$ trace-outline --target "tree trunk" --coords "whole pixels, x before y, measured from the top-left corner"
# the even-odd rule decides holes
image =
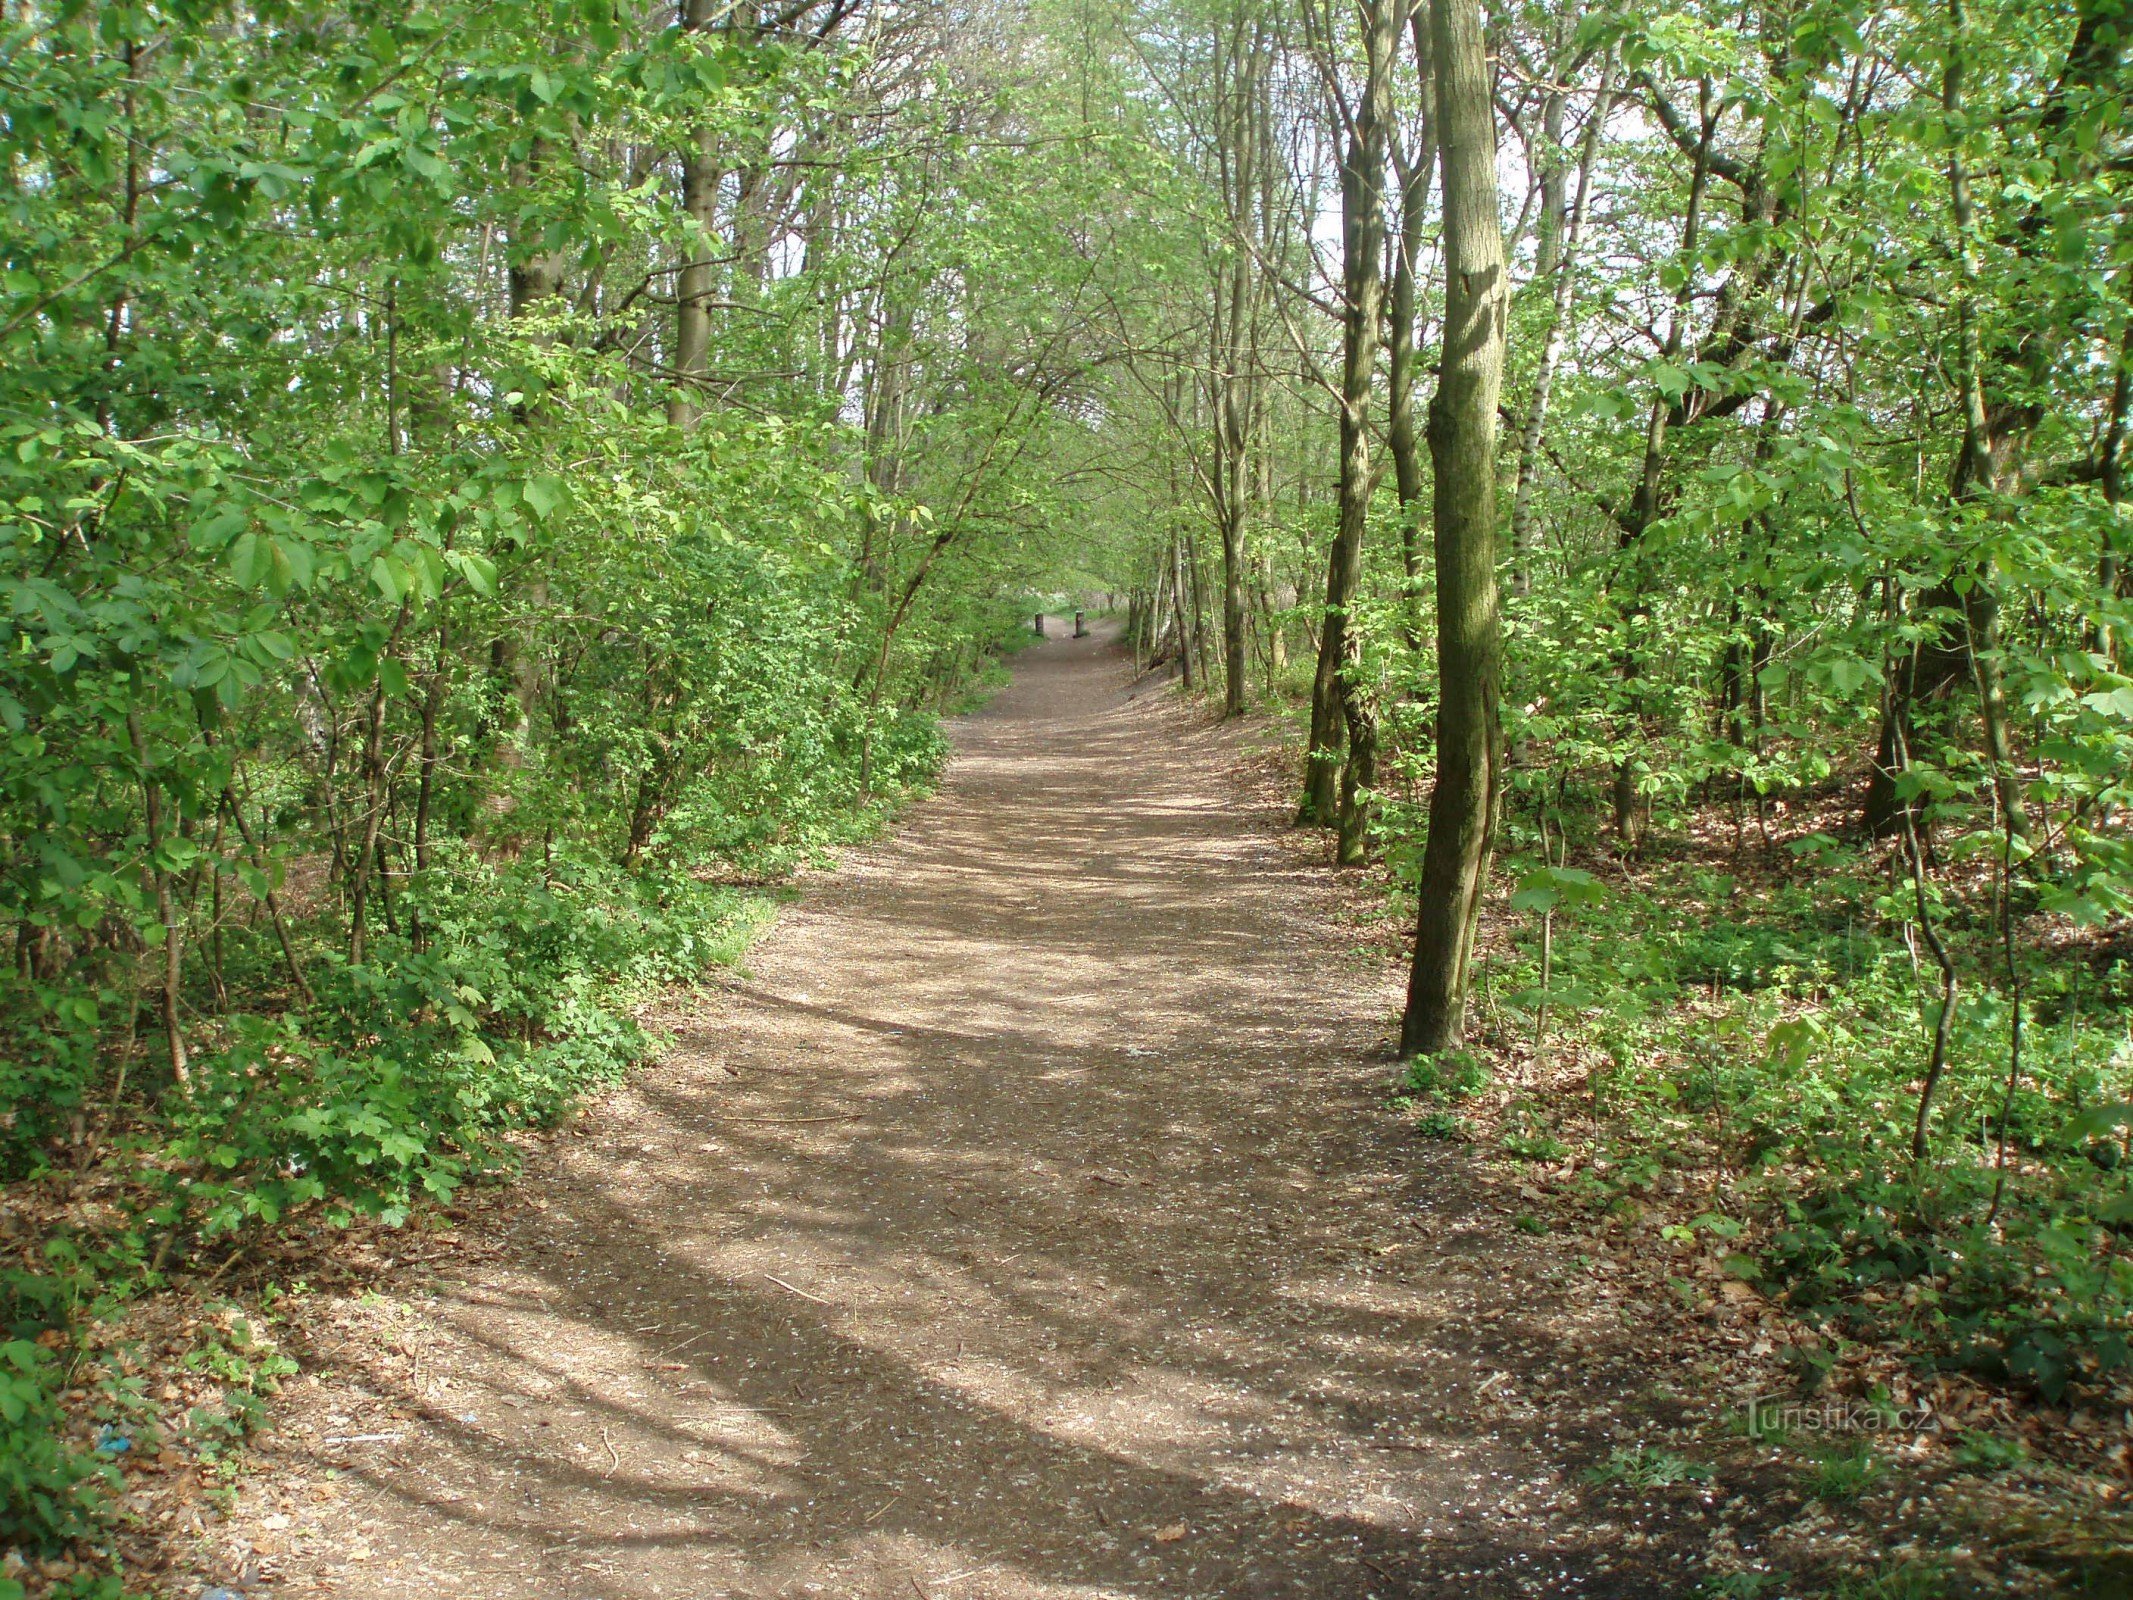
[[[1364,10],[1366,74],[1340,171],[1343,227],[1343,360],[1339,412],[1339,471],[1336,532],[1329,555],[1326,614],[1314,691],[1314,735],[1319,723],[1318,693],[1327,693],[1342,720],[1351,756],[1373,764],[1376,716],[1360,672],[1360,641],[1348,615],[1358,590],[1372,483],[1367,422],[1383,306],[1384,186],[1387,158],[1386,116],[1398,0],[1367,0]],[[1367,794],[1356,773],[1337,783],[1333,763],[1320,761],[1309,774],[1305,800],[1319,823],[1338,820],[1338,858],[1344,865],[1361,861],[1367,826]]]
[[[1612,104],[1612,57],[1604,64],[1597,94],[1581,145],[1576,193],[1567,217],[1559,219],[1551,235],[1556,241],[1548,266],[1553,275],[1548,322],[1520,436],[1511,521],[1513,554],[1512,583],[1515,594],[1525,594],[1530,586],[1533,555],[1539,543],[1533,511],[1533,485],[1543,442],[1554,375],[1563,355],[1575,301],[1577,258],[1587,212],[1592,178],[1601,136]],[[1564,201],[1560,164],[1556,164],[1550,202],[1559,210]],[[1543,240],[1551,237],[1544,212]]]
[[[1188,620],[1182,539],[1181,535],[1173,535],[1170,564],[1170,585],[1182,687],[1189,693],[1195,685],[1192,645],[1192,630]]]
[[[1986,399],[1981,336],[1975,304],[1977,274],[1976,227],[1961,136],[1951,142],[1948,169],[1951,218],[1956,236],[1959,373],[1964,428],[1952,499],[1959,505],[1968,498],[1996,499],[2001,491],[2004,467],[2014,450],[2004,418],[1996,418]],[[1990,564],[1981,564],[1965,606],[1967,652],[1978,695],[1985,747],[2004,824],[2010,838],[2027,840],[2029,829],[2013,758],[1998,652],[1998,602],[1991,589]],[[1961,126],[1966,23],[1963,0],[1950,0],[1951,41],[1945,69],[1943,99],[1950,126]]]
[[[2133,324],[2121,336],[2109,413],[2099,448],[2098,481],[2107,504],[2115,514],[2125,499],[2125,458],[2130,414],[2133,410]],[[2125,537],[2123,520],[2115,515],[2107,524],[2098,561],[2098,589],[2105,602],[2122,596],[2128,572],[2121,545]],[[2095,626],[2092,636],[2093,647],[2117,670],[2120,657],[2120,641],[2108,622]]]
[[[2055,344],[2003,326],[1988,354],[1976,309],[1978,229],[1962,137],[1951,140],[1947,170],[1955,262],[1958,348],[1956,382],[1964,436],[1949,488],[1952,503],[2016,492],[2021,486],[2019,450],[2045,417],[2034,396],[2046,386]],[[2015,837],[2026,837],[2028,820],[2012,762],[2011,740],[1996,648],[1997,604],[1982,571],[1959,597],[1952,576],[1919,600],[1922,610],[1961,610],[1965,633],[1959,644],[1930,637],[1915,647],[1903,680],[1886,696],[1866,802],[1864,824],[1873,835],[1893,833],[1905,819],[1895,793],[1896,753],[1908,746],[1910,714],[1918,699],[1967,674],[1978,689],[1987,755],[1993,764],[1996,798]],[[2053,90],[2040,117],[2044,129],[2058,128],[2080,97],[2117,79],[2129,39],[2121,0],[2095,0],[2077,7],[2078,21]],[[1942,93],[1944,124],[1960,131],[1971,116],[1964,105],[1968,20],[1961,0],[1951,0]],[[2035,200],[2017,226],[2004,231],[2018,255],[2032,258],[2058,234]],[[2124,434],[2125,390],[2115,385],[2104,457],[2114,475],[2105,481],[2106,498],[2116,503],[2117,452]],[[2080,171],[2088,172],[2101,147],[2080,156]],[[2124,578],[2107,566],[2105,575],[2122,586]],[[1978,121],[1989,124],[1994,112],[1986,107]]]
[[[1415,605],[1421,580],[1419,547],[1424,481],[1416,417],[1417,318],[1419,302],[1417,263],[1424,245],[1428,197],[1435,170],[1435,126],[1430,101],[1431,67],[1430,25],[1424,7],[1410,15],[1421,92],[1417,132],[1412,151],[1394,147],[1392,157],[1400,185],[1400,223],[1389,309],[1388,447],[1393,461],[1400,516],[1401,552],[1405,584],[1402,629],[1409,650],[1419,652],[1422,643]]]
[[[1622,616],[1623,642],[1617,658],[1618,673],[1624,685],[1625,716],[1632,734],[1642,737],[1644,694],[1639,681],[1642,671],[1636,635],[1649,610],[1641,568],[1643,535],[1661,514],[1669,433],[1676,407],[1663,393],[1655,393],[1650,404],[1638,482],[1620,526],[1618,581],[1629,590]],[[1703,210],[1710,174],[1710,157],[1719,119],[1708,80],[1701,89],[1701,121],[1684,221],[1679,259],[1683,275],[1675,295],[1662,357],[1668,364],[1678,360],[1684,350],[1694,282],[1693,265],[1700,240]],[[1616,761],[1611,785],[1615,834],[1625,854],[1636,851],[1641,833],[1634,760],[1626,753]]]
[[[172,1074],[182,1093],[191,1094],[189,1058],[181,1023],[184,928],[177,910],[169,873],[163,864],[165,842],[159,786],[137,709],[128,708],[126,722],[136,761],[143,798],[149,873],[152,882],[158,923],[163,930],[163,974],[160,1006]]]
[[[507,684],[514,718],[510,728],[501,730],[491,753],[498,767],[521,767],[530,738],[532,709],[538,695],[539,665],[533,646],[535,629],[529,622],[516,634],[502,634],[490,643],[490,670],[493,678]],[[514,237],[507,272],[507,313],[513,322],[532,315],[562,290],[564,273],[563,257]],[[544,140],[534,138],[526,162],[515,167],[512,175],[515,188],[527,193],[537,181],[548,152]],[[545,575],[533,577],[527,597],[529,615],[540,616],[547,610],[548,584]],[[523,424],[532,422],[532,408],[523,404],[516,409],[516,420]]]
[[[693,233],[676,285],[676,333],[671,392],[667,410],[669,423],[686,429],[698,414],[697,394],[708,372],[711,322],[710,301],[714,288],[710,243],[720,182],[709,125],[692,130],[689,144],[681,153],[682,206]],[[681,23],[685,31],[701,36],[707,33],[720,8],[714,0],[683,0]]]
[[[1443,195],[1446,284],[1444,356],[1429,430],[1435,479],[1434,524],[1440,689],[1437,766],[1421,880],[1417,940],[1401,1035],[1403,1057],[1456,1048],[1464,1039],[1468,968],[1490,851],[1500,751],[1499,706],[1501,648],[1495,568],[1495,444],[1509,290],[1497,206],[1493,104],[1479,0],[1431,0]]]
[[[1233,246],[1217,269],[1214,323],[1213,402],[1216,454],[1213,488],[1223,559],[1224,715],[1236,716],[1245,710],[1249,664],[1246,636],[1246,535],[1250,498],[1250,449],[1253,415],[1252,287],[1255,269],[1248,243],[1254,220],[1258,150],[1254,109],[1263,43],[1255,26],[1248,38],[1241,18],[1227,49],[1217,29],[1218,150],[1225,208]]]

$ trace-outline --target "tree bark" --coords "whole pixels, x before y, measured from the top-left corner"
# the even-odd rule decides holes
[[[1216,32],[1217,159],[1231,244],[1216,275],[1212,388],[1216,457],[1213,483],[1223,562],[1224,715],[1236,716],[1245,710],[1249,664],[1246,636],[1246,542],[1251,490],[1250,445],[1253,434],[1255,352],[1252,347],[1254,261],[1249,243],[1253,229],[1259,157],[1256,109],[1262,40],[1259,27],[1237,19],[1227,42],[1219,25]]]
[[[1431,103],[1432,53],[1429,22],[1424,8],[1417,8],[1410,16],[1421,96],[1413,150],[1394,147],[1391,156],[1400,184],[1400,231],[1396,247],[1389,310],[1388,449],[1393,461],[1397,495],[1404,581],[1402,631],[1409,650],[1419,652],[1423,645],[1415,605],[1421,580],[1419,543],[1424,485],[1421,444],[1416,423],[1417,318],[1419,305],[1418,262],[1424,243],[1428,199],[1436,163],[1436,131]]]
[[[184,932],[165,863],[160,789],[137,708],[128,708],[126,722],[138,768],[143,797],[149,875],[153,886],[158,925],[163,928],[163,975],[160,1006],[173,1079],[185,1095],[191,1095],[189,1060],[181,1023],[181,996]]]
[[[1981,338],[1975,304],[1977,275],[1976,224],[1961,136],[1951,144],[1948,163],[1950,207],[1955,234],[1958,287],[1957,316],[1963,438],[1952,499],[1959,505],[1968,498],[1996,499],[2001,492],[2004,468],[2014,445],[1986,402]],[[2013,758],[1998,652],[1998,602],[1992,591],[1989,567],[1981,564],[1965,606],[1967,651],[1977,691],[1985,746],[2006,831],[2011,838],[2027,840],[2029,829]],[[1961,125],[1967,22],[1963,0],[1949,0],[1951,38],[1945,70],[1943,101],[1951,126]]]
[[[1339,413],[1339,472],[1336,534],[1329,556],[1326,625],[1321,637],[1318,679],[1335,697],[1347,737],[1349,762],[1339,784],[1337,859],[1344,865],[1360,864],[1365,855],[1376,738],[1376,710],[1360,669],[1361,640],[1348,615],[1358,593],[1372,482],[1367,416],[1383,315],[1384,198],[1391,63],[1402,0],[1365,0],[1365,81],[1354,115],[1341,172],[1343,224],[1343,359]],[[1329,790],[1334,773],[1328,765],[1322,777]],[[1321,804],[1317,815],[1326,821],[1330,814]],[[1325,797],[1311,793],[1314,805]]]
[[[1495,447],[1508,295],[1495,177],[1494,116],[1479,0],[1431,0],[1443,198],[1446,290],[1443,362],[1429,428],[1435,479],[1434,516],[1440,691],[1437,765],[1421,879],[1417,939],[1400,1042],[1403,1057],[1441,1052],[1463,1043],[1470,957],[1489,857],[1501,747],[1499,712],[1501,646],[1495,566]]]
[[[1339,406],[1339,482],[1335,536],[1331,541],[1313,684],[1311,725],[1298,825],[1342,826],[1341,857],[1348,859],[1349,818],[1344,820],[1342,751],[1358,724],[1347,682],[1354,643],[1347,620],[1360,576],[1362,535],[1367,517],[1369,470],[1366,410],[1375,361],[1382,292],[1383,186],[1386,157],[1385,125],[1379,113],[1388,82],[1393,0],[1368,0],[1363,10],[1367,82],[1350,126],[1340,169],[1343,254],[1343,364]]]
[[[1597,95],[1581,144],[1576,192],[1566,219],[1558,215],[1553,228],[1544,209],[1542,237],[1547,270],[1539,275],[1546,281],[1552,277],[1548,322],[1521,432],[1511,516],[1513,559],[1511,580],[1514,592],[1522,595],[1530,589],[1532,560],[1539,541],[1533,510],[1533,485],[1544,437],[1553,381],[1565,348],[1575,301],[1577,261],[1600,140],[1613,100],[1611,55],[1602,69]],[[1551,163],[1552,184],[1544,203],[1560,212],[1565,196],[1560,163]],[[1550,137],[1560,136],[1560,98],[1550,102],[1557,107]]]
[[[714,287],[710,243],[720,182],[710,127],[703,126],[691,131],[690,143],[681,153],[682,208],[694,233],[676,284],[676,335],[673,368],[673,389],[667,403],[668,422],[686,429],[698,415],[697,388],[708,374],[711,320],[710,303]],[[721,8],[714,0],[683,0],[681,24],[685,31],[700,36],[707,33]]]

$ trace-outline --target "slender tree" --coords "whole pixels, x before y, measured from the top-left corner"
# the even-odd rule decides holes
[[[1501,751],[1499,716],[1501,647],[1496,576],[1496,419],[1508,312],[1508,286],[1495,180],[1496,132],[1479,0],[1431,0],[1431,15],[1443,201],[1446,292],[1443,358],[1429,430],[1433,464],[1438,670],[1437,764],[1421,878],[1418,931],[1401,1036],[1402,1055],[1431,1054],[1458,1046],[1464,1038],[1469,961],[1489,857]]]

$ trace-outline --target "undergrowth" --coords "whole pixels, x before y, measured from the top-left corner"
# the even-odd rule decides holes
[[[1951,903],[1943,932],[1960,965],[1947,1070],[1934,1098],[1925,1160],[1910,1149],[1941,989],[1937,970],[1920,956],[1908,882],[1819,842],[1813,874],[1732,875],[1680,860],[1625,875],[1576,874],[1597,887],[1573,899],[1550,891],[1566,869],[1509,861],[1505,873],[1522,885],[1508,960],[1498,951],[1487,979],[1495,1038],[1531,1050],[1537,1072],[1509,1091],[1495,1137],[1505,1155],[1527,1163],[1575,1163],[1569,1189],[1594,1213],[1631,1217],[1690,1175],[1710,1188],[1705,1202],[1663,1229],[1674,1249],[1717,1256],[1725,1273],[1771,1295],[1836,1338],[1903,1341],[1926,1367],[1959,1368],[2056,1402],[2078,1386],[2115,1385],[2127,1376],[2133,1266],[2125,1247],[2133,1216],[2128,1134],[2133,1125],[2133,973],[2124,959],[2018,951],[2024,1030],[2020,1059],[2010,1076],[2013,1009],[1994,924]],[[1484,1080],[1470,1056],[1413,1066],[1402,1091],[1438,1134]],[[1543,918],[1551,957],[1542,983]]]
[[[174,1446],[210,1467],[244,1438],[285,1363],[243,1329],[214,1333],[187,1355],[219,1397],[174,1422],[143,1402],[118,1323],[141,1298],[238,1254],[261,1230],[369,1219],[396,1227],[423,1201],[445,1201],[468,1182],[510,1175],[520,1158],[515,1133],[554,1124],[584,1097],[645,1059],[655,1042],[632,1013],[651,993],[736,961],[772,914],[773,898],[660,865],[625,868],[591,853],[563,850],[497,862],[447,845],[360,965],[334,959],[323,939],[307,945],[308,997],[277,987],[273,947],[233,940],[225,965],[230,991],[253,997],[196,1031],[184,1078],[150,1075],[146,1061],[93,1101],[67,1063],[109,1055],[108,1016],[97,1005],[44,1013],[34,1036],[19,1023],[33,1006],[0,1006],[19,1028],[0,1055],[0,1160],[9,1179],[0,1237],[0,1548],[34,1556],[105,1547],[132,1452]],[[822,818],[807,832],[805,854],[868,834],[886,813],[879,805]],[[938,747],[931,743],[902,772],[907,785],[920,782]],[[756,875],[775,874],[800,854],[753,860]],[[110,1575],[82,1568],[83,1596]],[[0,1574],[0,1600],[21,1592]]]

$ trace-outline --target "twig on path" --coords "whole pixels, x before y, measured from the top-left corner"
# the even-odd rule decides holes
[[[771,1282],[804,1299],[822,1306],[834,1308],[834,1302],[805,1291],[777,1276],[766,1272],[762,1275]]]
[[[921,1600],[932,1600],[932,1598],[915,1577],[908,1579]]]
[[[785,1124],[821,1123],[860,1119],[867,1115],[864,1111],[845,1114],[797,1117],[753,1116],[714,1114],[714,1120],[760,1123]]]
[[[871,1525],[876,1522],[890,1510],[901,1498],[900,1493],[894,1496],[875,1512],[863,1519],[863,1525]]]

